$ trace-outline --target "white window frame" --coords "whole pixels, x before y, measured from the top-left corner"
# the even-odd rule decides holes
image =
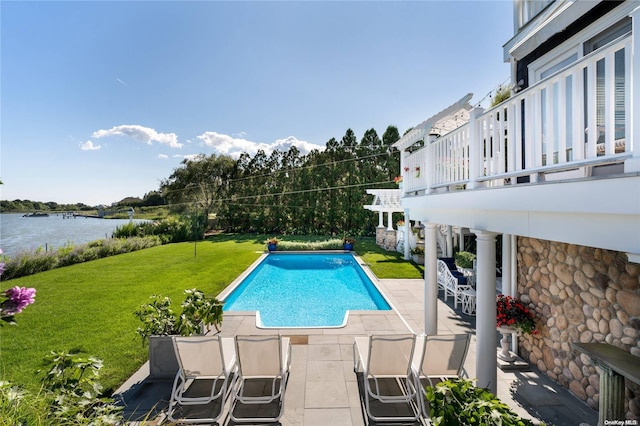
[[[583,44],[588,41],[608,28],[614,25],[624,18],[629,16],[632,11],[639,5],[635,2],[626,2],[609,13],[597,20],[591,25],[573,36],[560,45],[536,60],[530,63],[528,67],[529,85],[533,85],[541,80],[540,76],[548,70],[577,53],[576,59],[580,59],[584,56],[583,51]]]

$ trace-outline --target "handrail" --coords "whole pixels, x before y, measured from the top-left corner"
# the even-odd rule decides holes
[[[627,34],[584,57],[486,111],[480,108],[473,110],[469,122],[403,158],[404,189],[406,193],[419,192],[429,193],[444,188],[468,189],[485,186],[500,186],[517,183],[511,178],[530,175],[533,182],[543,174],[602,164],[619,163],[632,156],[630,137],[631,83],[632,68],[631,55],[632,37]]]

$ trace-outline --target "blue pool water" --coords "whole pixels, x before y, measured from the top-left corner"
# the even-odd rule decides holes
[[[233,290],[225,300],[224,311],[258,311],[260,326],[277,328],[284,327],[338,327],[345,324],[347,310],[391,310],[389,305],[350,253],[305,253],[301,254],[281,253],[271,253]]]

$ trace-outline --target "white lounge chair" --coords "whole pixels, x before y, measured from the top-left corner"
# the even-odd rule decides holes
[[[426,396],[426,387],[433,386],[442,381],[454,378],[466,377],[466,372],[464,366],[469,348],[470,336],[469,332],[464,334],[432,335],[422,335],[417,337],[416,342],[416,347],[412,363],[412,368],[413,372],[416,376],[418,384]],[[420,398],[424,415],[428,417],[428,408],[426,398]]]
[[[265,336],[236,336],[235,341],[238,360],[238,377],[232,395],[230,414],[231,419],[235,422],[240,423],[246,422],[251,423],[277,422],[283,414],[284,408],[284,397],[290,369],[291,355],[291,346],[290,339],[279,335],[267,335]]]
[[[415,341],[415,335],[404,335],[382,335],[363,337],[356,337],[353,347],[354,355],[354,370],[357,374],[362,372],[363,390],[363,396],[367,416],[374,421],[414,422],[420,418],[421,410],[420,393],[417,388],[415,377],[411,372],[411,363],[414,355]]]
[[[222,414],[226,399],[231,388],[231,382],[236,369],[236,357],[232,338],[222,338],[218,336],[174,336],[172,339],[179,367],[173,383],[168,415],[171,422],[188,423],[212,423],[217,421]]]

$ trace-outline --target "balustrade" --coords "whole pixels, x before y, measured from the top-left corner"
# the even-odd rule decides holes
[[[419,191],[429,193],[437,191],[441,188],[458,189],[515,184],[518,177],[529,176],[526,180],[534,182],[546,174],[576,169],[583,170],[586,177],[594,165],[621,163],[632,156],[632,145],[630,141],[631,81],[632,69],[631,55],[632,37],[626,35],[515,95],[492,109],[476,111],[475,119],[406,156],[403,162],[404,191],[408,193]]]

